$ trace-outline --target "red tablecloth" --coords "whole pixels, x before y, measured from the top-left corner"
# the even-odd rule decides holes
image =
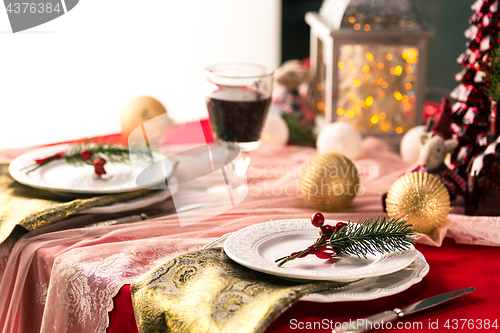
[[[479,246],[458,245],[448,238],[440,248],[418,245],[417,249],[423,253],[430,266],[430,272],[421,282],[398,294],[375,300],[367,301],[332,303],[314,303],[300,301],[280,316],[269,328],[266,332],[286,332],[306,330],[309,324],[313,329],[306,331],[319,332],[331,332],[330,325],[340,322],[366,317],[382,311],[408,305],[421,299],[445,292],[468,287],[476,287],[477,291],[434,308],[411,316],[401,322],[402,327],[401,331],[441,332],[488,331],[498,331],[500,326],[500,288],[497,277],[500,265],[500,248]],[[131,300],[130,286],[126,285],[115,298],[115,307],[110,314],[110,325],[107,331],[112,333],[137,332]],[[484,329],[484,325],[488,319],[491,325],[497,324],[497,328]],[[439,328],[431,330],[429,325]]]

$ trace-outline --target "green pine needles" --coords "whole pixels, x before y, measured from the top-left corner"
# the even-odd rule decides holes
[[[493,100],[498,103],[500,103],[500,47],[492,52],[490,60],[488,61],[486,70],[487,74],[485,81],[486,81],[486,85],[484,89],[487,95]]]
[[[105,156],[108,162],[117,163],[129,163],[130,157],[129,146],[123,146],[114,144],[102,143],[94,143],[94,145],[90,139],[90,141],[73,145],[65,152],[63,157],[67,163],[76,166],[80,166],[92,163],[82,159],[81,152],[86,149],[94,156]],[[144,149],[140,150],[136,149],[133,153],[141,159],[146,159],[152,157],[150,152]]]
[[[388,220],[384,217],[378,217],[376,218],[370,218],[361,223],[350,223],[341,229],[334,232],[329,239],[328,243],[336,253],[344,253],[350,255],[363,256],[365,259],[367,254],[386,253],[399,250],[400,251],[407,250],[414,241],[411,237],[415,232],[411,229],[412,225],[408,225],[405,221],[395,218]]]
[[[51,156],[35,160],[35,163],[22,168],[21,170],[30,169],[30,170],[26,172],[28,174],[53,161],[63,159],[69,164],[74,166],[93,165],[97,158],[101,164],[100,167],[106,162],[119,163],[129,163],[131,153],[140,160],[149,160],[153,161],[153,155],[151,150],[143,148],[129,149],[131,147],[121,145],[105,143],[94,143],[92,139],[72,145],[66,151],[62,151]]]

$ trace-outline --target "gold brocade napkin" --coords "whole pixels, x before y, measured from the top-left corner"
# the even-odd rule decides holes
[[[90,198],[72,200],[67,198],[63,198],[48,191],[32,188],[21,184],[17,182],[10,176],[7,163],[0,163],[0,244],[4,242],[11,233],[17,224],[29,231],[43,227],[62,220],[78,212],[92,207],[105,206],[143,196],[151,192],[153,190],[140,190],[131,192],[92,197]]]
[[[242,332],[263,332],[276,318],[305,294],[327,290],[344,285],[345,283],[322,281],[302,284],[285,280],[249,269],[230,260],[222,249],[204,249],[183,254],[173,258],[149,272],[131,285],[132,298],[136,320],[140,333],[153,332],[175,332],[206,333],[225,332],[229,333]]]

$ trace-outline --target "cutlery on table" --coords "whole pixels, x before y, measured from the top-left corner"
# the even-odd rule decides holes
[[[178,208],[169,209],[156,214],[148,215],[144,213],[135,215],[128,216],[112,220],[109,220],[95,223],[85,226],[85,228],[98,227],[108,226],[120,224],[131,223],[148,219],[156,218],[157,217],[166,216],[177,213],[177,214],[188,211],[208,206],[214,204],[214,202],[207,202],[203,203],[199,203],[187,205],[182,206]]]
[[[434,296],[417,302],[405,307],[387,311],[362,319],[342,323],[339,328],[332,331],[334,333],[356,333],[367,332],[380,325],[373,325],[376,323],[384,323],[397,321],[400,318],[429,308],[440,304],[450,300],[467,294],[475,291],[475,288],[466,288]]]

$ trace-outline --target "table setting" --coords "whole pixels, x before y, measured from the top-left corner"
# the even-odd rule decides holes
[[[93,228],[84,228],[94,223],[152,211],[164,211],[175,208],[171,199],[163,199],[144,208],[133,203],[131,214],[117,211],[77,215],[26,234],[17,229],[2,245],[2,290],[12,290],[2,295],[2,320],[6,325],[2,330],[37,331],[53,331],[55,327],[63,331],[104,331],[123,330],[123,324],[131,331],[137,331],[133,289],[151,274],[168,259],[184,253],[195,253],[203,248],[220,251],[229,233],[243,232],[246,227],[266,231],[270,237],[278,235],[278,230],[258,227],[267,223],[281,223],[283,228],[294,228],[294,220],[301,232],[314,228],[310,223],[310,216],[314,212],[299,195],[266,191],[273,184],[297,186],[297,176],[290,167],[303,164],[316,153],[313,148],[269,146],[253,153],[254,164],[250,164],[248,173],[251,194],[260,189],[259,195],[249,195],[244,201],[227,212],[206,221],[180,226],[176,214],[130,223]],[[269,331],[286,331],[294,326],[329,318],[335,322],[365,317],[447,291],[473,286],[479,289],[473,295],[481,295],[481,285],[488,290],[493,290],[480,275],[462,266],[478,265],[484,273],[494,269],[496,246],[460,245],[447,238],[434,240],[427,235],[419,235],[423,244],[436,244],[442,247],[430,247],[416,243],[412,255],[396,271],[364,278],[346,282],[325,282],[329,284],[347,284],[333,287],[331,291],[309,292],[287,311],[272,321],[257,320],[270,325]],[[343,213],[324,213],[328,223],[339,221],[355,221],[384,214],[378,198],[408,165],[394,152],[380,140],[365,139],[360,159],[355,160],[358,168],[378,162],[383,173],[371,179],[361,178],[367,193],[357,197]],[[472,219],[459,214],[450,214],[448,218],[452,224],[438,234],[447,234],[459,242],[473,244],[494,244],[493,234],[476,226],[475,232],[464,233]],[[297,249],[279,249],[285,255],[311,244],[317,236],[311,229],[311,235],[300,241]],[[191,210],[189,219],[195,220],[213,208],[208,205]],[[441,263],[443,257],[461,256],[460,263]],[[265,250],[273,252],[273,241],[263,244]],[[211,200],[203,192],[201,204]],[[483,301],[491,299],[483,288]],[[434,270],[438,270],[430,281],[426,280]],[[283,176],[282,171],[288,167],[289,173]],[[493,224],[495,218],[490,218],[489,225]],[[443,316],[451,315],[445,309]],[[435,320],[431,312],[426,315]],[[338,304],[348,304],[339,309]],[[291,305],[297,298],[285,304]]]
[[[371,50],[366,46],[341,44],[344,51],[332,50],[335,70],[326,75],[317,63],[324,60],[326,70],[333,64],[312,51],[310,63],[295,60],[284,63],[278,70],[255,63],[229,62],[206,67],[202,74],[208,118],[174,125],[162,103],[149,95],[133,98],[121,114],[122,133],[26,148],[0,150],[0,332],[249,332],[287,332],[301,330],[317,332],[499,330],[498,301],[500,290],[496,277],[500,262],[499,159],[500,125],[496,107],[500,85],[488,80],[489,96],[481,96],[464,75],[457,78],[461,85],[452,95],[458,102],[452,107],[446,98],[433,116],[421,114],[422,97],[413,76],[419,55],[415,48],[398,45]],[[347,16],[326,29],[319,15],[309,13],[305,20],[313,27],[311,50],[325,37],[325,48],[332,46],[340,27],[360,30],[363,19],[354,3],[346,7]],[[488,71],[488,78],[499,74],[493,67],[500,58],[492,46],[474,55],[481,67],[461,60],[466,67]],[[364,74],[348,83],[335,81],[344,68],[354,74],[357,60]],[[372,80],[370,72],[384,69],[392,60],[391,79]],[[499,13],[480,1],[473,6],[474,13]],[[377,20],[363,25],[365,34],[386,21]],[[364,84],[370,80],[369,95],[359,99]],[[319,14],[334,16],[329,1]],[[362,50],[363,58],[346,59],[345,55]],[[420,47],[432,33],[414,37]],[[400,89],[390,94],[374,93],[378,89]],[[406,12],[408,23],[411,28],[413,16]],[[370,110],[386,100],[383,109]],[[379,55],[386,59],[372,64]]]

